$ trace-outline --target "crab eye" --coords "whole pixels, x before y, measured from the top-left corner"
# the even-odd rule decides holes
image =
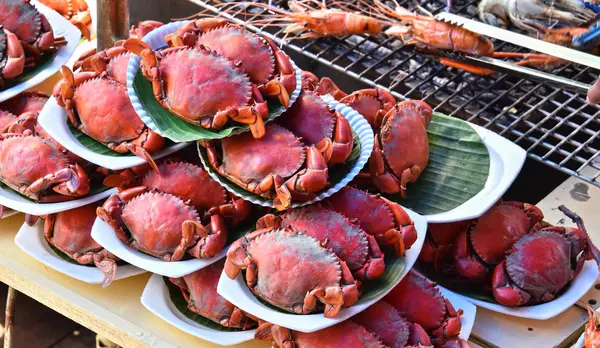
[[[600,328],[600,323],[596,324],[595,328],[597,329],[595,330],[599,330]]]

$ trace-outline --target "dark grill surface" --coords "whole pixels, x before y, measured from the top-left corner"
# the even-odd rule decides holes
[[[530,157],[600,187],[600,107],[586,104],[584,95],[575,93],[518,77],[499,73],[488,76],[480,76],[439,64],[434,57],[414,53],[413,46],[405,46],[400,40],[380,34],[376,37],[351,36],[336,38],[286,41],[283,45],[372,86],[389,89],[399,99],[424,99],[437,110],[469,121],[497,132],[525,149]],[[593,83],[598,75],[597,70],[573,64],[568,64],[555,69],[553,73],[589,84]],[[445,3],[439,0],[417,1],[404,0],[398,2],[403,6],[412,10],[417,4],[434,14],[444,10]],[[249,13],[260,13],[265,10],[250,7],[244,10],[240,7],[221,7],[221,13],[230,13],[242,25],[245,19],[256,19]],[[467,0],[454,0],[454,12],[469,18],[477,19],[476,11],[477,1]],[[259,31],[280,42],[284,35],[281,27],[249,27],[253,30]],[[501,42],[495,42],[496,51],[516,51],[517,47]],[[214,2],[192,1],[215,12]],[[273,4],[285,7],[286,1],[276,0]],[[357,3],[347,0],[346,4]]]

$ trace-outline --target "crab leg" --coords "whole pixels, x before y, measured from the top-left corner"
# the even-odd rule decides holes
[[[263,37],[271,49],[274,54],[275,62],[275,69],[278,74],[275,79],[268,82],[265,86],[264,93],[269,96],[277,96],[281,104],[286,108],[289,106],[289,94],[295,90],[296,86],[296,73],[294,68],[289,59],[270,38]]]
[[[316,147],[312,146],[306,148],[306,168],[297,173],[283,183],[281,177],[276,176],[275,180],[276,196],[273,202],[275,206],[278,210],[283,210],[288,208],[291,203],[292,197],[296,196],[305,197],[312,197],[314,193],[319,191],[326,187],[328,183],[328,171],[327,164],[323,156]]]
[[[122,203],[126,202],[140,195],[149,191],[149,189],[140,185],[139,187],[130,188],[108,198],[102,206],[97,208],[97,215],[104,221],[111,226],[119,240],[128,246],[130,243],[130,239],[121,226],[120,217],[122,213],[122,209],[121,207]]]
[[[52,189],[59,194],[67,196],[80,196],[86,194],[89,190],[89,178],[83,169],[77,164],[74,165],[49,174],[35,181],[29,186],[23,189],[22,188],[22,193],[27,196],[36,197],[43,191],[53,186]]]
[[[377,241],[385,245],[393,245],[396,255],[400,256],[404,254],[405,249],[409,249],[413,245],[417,238],[417,233],[412,220],[401,206],[394,202],[390,201],[384,197],[380,197],[388,206],[391,210],[396,224],[400,228],[396,229],[392,229],[387,231],[384,236],[385,240]]]
[[[242,221],[249,215],[252,208],[250,203],[244,199],[240,198],[229,192],[228,193],[231,203],[226,204],[216,207],[211,208],[208,212],[212,215],[218,214],[222,216],[231,218],[237,222]]]
[[[201,125],[206,128],[223,128],[228,118],[240,123],[248,124],[254,138],[260,138],[264,136],[265,132],[264,118],[267,118],[269,113],[267,105],[256,85],[252,84],[253,105],[239,108],[233,107],[229,107],[223,111],[217,113],[212,119],[206,118],[202,120]]]
[[[212,257],[219,251],[223,249],[227,241],[227,229],[223,218],[219,215],[211,215],[211,221],[208,230],[198,221],[185,221],[182,227],[184,236],[186,235],[194,235],[198,237],[196,245],[190,245],[187,247],[191,247],[188,251],[189,254],[197,258],[207,258]]]
[[[355,271],[353,275],[357,278],[361,280],[368,279],[373,279],[381,277],[385,270],[385,265],[382,252],[373,235],[367,234],[367,237],[369,249],[369,260],[365,263],[361,269]]]
[[[344,163],[352,151],[353,141],[352,129],[349,124],[346,118],[337,111],[335,111],[336,121],[335,130],[333,134],[333,139],[326,137],[316,144],[317,149],[322,153],[327,163],[332,165]]]

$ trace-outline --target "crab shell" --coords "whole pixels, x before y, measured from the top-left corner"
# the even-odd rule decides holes
[[[303,348],[333,348],[338,347],[367,348],[387,348],[376,335],[368,331],[364,327],[348,320],[321,330],[310,333],[306,333],[295,331],[269,323],[261,323],[255,334],[255,339],[260,340],[267,340],[272,342],[273,347],[280,348],[288,348],[292,347]]]
[[[158,166],[158,171],[148,171],[142,180],[142,185],[175,195],[185,201],[189,200],[196,209],[200,216],[211,213],[227,217],[231,225],[235,226],[248,217],[252,208],[250,203],[228,192],[218,183],[212,179],[204,169],[191,163],[166,161]]]
[[[247,73],[251,81],[256,84],[262,94],[266,96],[276,96],[284,107],[289,107],[289,95],[296,89],[296,71],[288,58],[271,39],[253,33],[222,18],[203,18],[183,24],[174,34],[166,36],[166,41],[179,41],[188,46],[207,47],[218,54],[235,62]]]
[[[162,22],[153,20],[147,20],[143,21],[139,21],[136,25],[132,25],[130,31],[130,38],[136,38],[141,39],[152,31],[164,25]]]
[[[532,305],[551,301],[580,271],[586,258],[578,255],[588,248],[584,235],[580,230],[573,228],[564,228],[556,226],[539,230],[526,235],[516,242],[508,253],[505,260],[499,263],[494,270],[492,282],[493,294],[497,301],[502,305],[511,306]]]
[[[0,142],[0,180],[13,189],[26,196],[39,202],[56,202],[69,200],[87,194],[90,188],[90,181],[87,174],[79,164],[73,162],[72,158],[65,151],[49,140],[34,136],[5,136]]]
[[[89,28],[92,23],[92,18],[87,3],[83,0],[40,0],[40,2],[56,11],[73,24],[80,29],[83,35],[86,39],[90,40],[90,35]]]
[[[211,320],[225,327],[237,328],[245,330],[256,326],[256,322],[250,318],[243,312],[225,299],[217,293],[217,285],[223,269],[225,261],[221,260],[204,268],[179,278],[170,278],[171,281],[180,288],[184,297],[188,303],[188,307],[191,311]]]
[[[289,226],[305,234],[313,237],[332,250],[348,267],[356,279],[375,279],[381,277],[385,270],[383,255],[374,237],[368,234],[357,225],[353,224],[347,217],[332,210],[326,209],[319,205],[312,205],[307,207],[289,210],[281,216],[269,214],[261,218],[257,223],[257,228],[278,228],[282,226]]]
[[[422,249],[419,255],[419,259],[427,263],[431,264],[436,272],[448,272],[453,266],[453,252],[454,246],[458,237],[461,232],[466,231],[473,220],[466,220],[457,222],[428,224],[427,229],[427,235]]]
[[[347,266],[331,251],[322,246],[316,239],[292,229],[275,229],[269,228],[255,231],[241,238],[232,244],[228,251],[224,271],[229,278],[235,279],[241,270],[246,269],[246,283],[253,293],[278,308],[297,314],[306,314],[321,310],[322,306],[318,306],[319,302],[323,304],[325,317],[335,317],[343,307],[347,307],[355,303],[359,296],[358,287]]]
[[[92,204],[70,210],[47,216],[45,220],[44,229],[44,234],[48,243],[52,245],[79,263],[84,265],[91,264],[95,264],[104,274],[103,286],[106,287],[111,283],[115,276],[118,258],[106,250],[94,240],[92,239],[91,234],[92,227],[96,218],[96,205]]]
[[[129,51],[123,47],[124,41],[117,41],[113,47],[97,52],[93,49],[81,55],[78,60],[74,65],[74,70],[80,69],[82,71],[87,71],[100,73],[105,72],[109,76],[125,86],[127,85],[127,68],[130,56]]]
[[[311,91],[302,90],[298,98],[290,108],[283,113],[275,122],[291,131],[297,136],[301,137],[305,143],[310,146],[314,145],[323,155],[326,161],[330,165],[343,164],[351,154],[353,145],[353,139],[352,130],[348,121],[343,115],[331,107],[317,95]]]
[[[453,257],[456,270],[459,274],[473,281],[484,281],[488,279],[491,273],[491,267],[495,266],[503,260],[507,251],[520,239],[525,235],[538,223],[543,219],[543,213],[535,206],[525,203],[509,201],[498,203],[471,224],[469,228],[460,233],[456,241]]]
[[[17,36],[8,30],[2,27],[0,22],[0,87],[2,87],[5,81],[16,77],[22,73],[25,67],[25,56],[23,48]]]
[[[408,345],[413,346],[421,345],[424,346],[432,346],[432,343],[426,331],[418,324],[412,323],[402,316],[398,310],[385,301],[381,300],[372,305],[360,313],[351,318],[351,320],[364,327],[369,331],[377,335],[383,343],[390,347],[404,347]]]
[[[404,199],[406,192],[407,184],[416,181],[428,163],[429,155],[429,140],[426,130],[432,118],[432,108],[423,101],[409,100],[398,103],[386,114],[381,122],[381,128],[375,130],[376,135],[374,148],[369,163],[369,168],[373,182],[383,193],[400,193]]]
[[[45,17],[31,4],[29,0],[0,0],[0,24],[7,30],[15,34],[20,40],[28,56],[33,56],[37,60],[41,53],[55,51],[57,43],[55,40],[51,26]]]
[[[390,246],[394,249],[396,256],[402,256],[406,249],[410,248],[417,238],[417,234],[414,223],[401,206],[380,196],[376,196],[349,186],[346,186],[325,201],[325,205],[342,214],[348,218],[356,221],[363,230],[374,237],[380,246]]]
[[[82,72],[74,74],[66,67],[61,68],[64,79],[56,85],[54,93],[58,105],[66,109],[70,122],[81,131],[116,152],[121,153],[131,152],[150,162],[152,159],[149,153],[162,149],[165,145],[165,140],[147,127],[139,117],[133,107],[127,94],[127,87],[104,73],[88,72]]]
[[[145,77],[152,82],[153,90],[156,98],[161,105],[186,122],[209,129],[217,130],[223,128],[230,119],[239,123],[248,124],[253,135],[258,138],[264,135],[264,118],[268,117],[269,111],[267,105],[258,89],[250,80],[247,74],[231,61],[203,47],[194,48],[186,47],[173,47],[155,52],[145,43],[137,39],[129,39],[123,44],[129,51],[142,57],[141,69]]]
[[[414,272],[411,272],[383,299],[393,306],[409,321],[420,325],[428,332],[436,346],[442,345],[447,341],[456,339],[460,333],[461,329],[461,325],[460,316],[464,313],[460,310],[456,311],[450,302],[444,298],[439,289],[430,281]]]
[[[265,126],[265,134],[262,138],[257,139],[247,133],[240,134],[215,141],[201,143],[207,150],[210,165],[222,175],[246,190],[263,197],[272,199],[276,208],[280,210],[287,209],[290,205],[292,200],[309,200],[315,197],[315,193],[326,187],[328,178],[328,171],[326,162],[321,153],[314,147],[306,147],[293,133],[278,125],[270,123]]]
[[[387,91],[379,89],[364,89],[353,92],[349,95],[344,97],[339,100],[340,102],[349,106],[364,116],[370,125],[375,129],[379,129],[384,116],[393,108],[396,103],[396,99]]]
[[[5,101],[0,103],[0,110],[5,110],[17,116],[27,112],[39,113],[42,109],[48,100],[49,96],[42,92],[24,92]]]
[[[111,196],[97,211],[98,216],[112,227],[120,240],[133,248],[167,261],[180,261],[186,253],[197,258],[207,258],[212,257],[224,247],[227,239],[227,230],[224,222],[219,215],[212,215],[208,226],[203,225],[195,209],[176,196],[156,190],[150,190],[145,187],[135,187]],[[125,231],[129,231],[130,238]]]

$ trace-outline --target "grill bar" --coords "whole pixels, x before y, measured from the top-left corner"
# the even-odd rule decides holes
[[[432,56],[416,54],[413,48],[406,46],[397,39],[380,34],[376,37],[365,37],[353,35],[347,37],[288,41],[282,45],[372,87],[387,89],[398,99],[418,98],[426,101],[438,111],[467,120],[497,132],[527,150],[528,156],[551,167],[600,187],[600,107],[586,104],[585,96],[519,77],[498,73],[488,76],[480,76],[442,65]],[[568,64],[552,70],[552,73],[584,83],[592,84],[600,71],[573,64]],[[190,0],[204,8],[245,25],[245,20],[256,19],[255,14],[243,14],[244,9],[230,6],[222,7],[227,11],[221,11],[213,6],[213,1]],[[445,0],[401,0],[399,4],[412,10],[418,5],[435,14],[445,8]],[[454,12],[468,18],[476,18],[477,0],[454,0]],[[281,44],[284,37],[283,27],[249,26],[250,30],[259,31]],[[503,42],[495,42],[496,51],[521,51],[522,49]],[[286,0],[273,0],[273,5],[285,8]],[[345,3],[360,6],[357,0]]]

